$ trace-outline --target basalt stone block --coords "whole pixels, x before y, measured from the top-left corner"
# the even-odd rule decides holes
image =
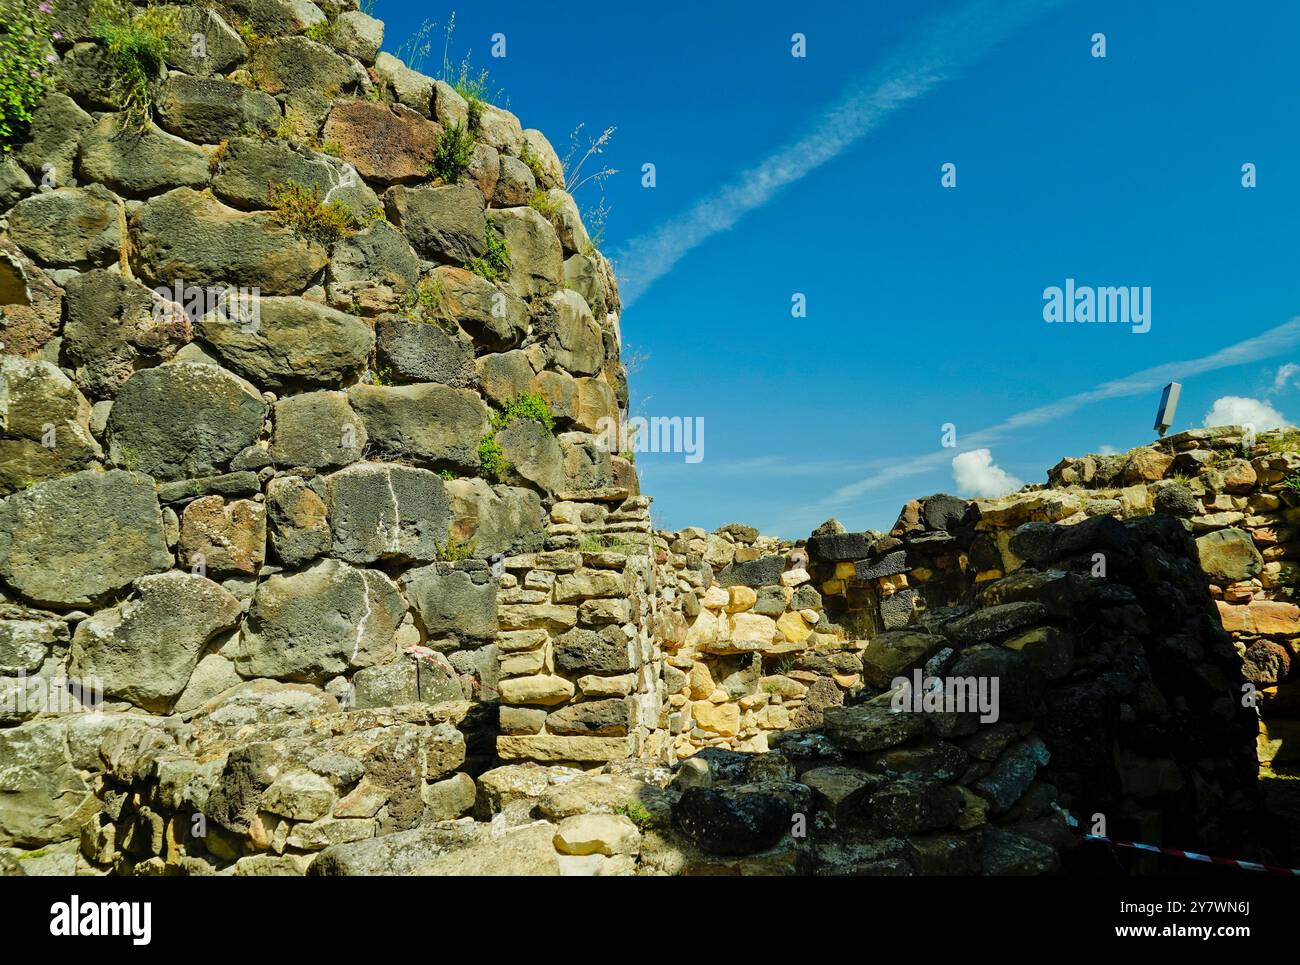
[[[223,73],[247,56],[248,49],[237,32],[214,10],[198,7],[181,7],[179,13],[180,22],[179,37],[171,38],[165,58],[168,65],[186,74],[198,77]],[[188,39],[197,34],[204,36],[204,47],[196,53]]]
[[[73,277],[65,286],[67,313],[63,334],[63,351],[74,367],[74,377],[79,387],[92,399],[111,398],[122,384],[136,371],[168,360],[193,337],[191,323],[184,313],[164,304],[158,294],[132,279],[125,278],[119,273],[96,269]]]
[[[52,172],[56,184],[65,185],[72,183],[80,139],[95,123],[94,119],[65,94],[60,92],[49,92],[41,100],[34,113],[22,144],[16,146],[13,155],[32,177],[38,180],[48,172]]]
[[[967,644],[971,644],[993,640],[1042,621],[1048,617],[1048,610],[1043,604],[1033,601],[1022,601],[986,607],[947,623],[944,627],[945,633],[954,640]]]
[[[228,498],[249,497],[256,495],[260,490],[260,481],[257,474],[251,471],[237,471],[228,473],[163,483],[158,486],[158,500],[165,505],[185,502],[202,496],[217,495]]]
[[[195,143],[214,144],[247,129],[276,124],[281,116],[280,106],[271,95],[234,82],[175,73],[167,78],[158,94],[157,111],[160,123],[165,130]]]
[[[895,712],[889,705],[873,704],[854,705],[828,708],[823,712],[824,731],[839,746],[851,752],[862,753],[889,748],[904,743],[921,734],[925,728],[921,713]]]
[[[371,289],[387,290],[397,300],[415,286],[419,280],[421,268],[420,260],[405,237],[387,221],[378,221],[367,229],[349,236],[336,243],[332,249],[328,277],[331,298],[349,294],[358,294]]]
[[[390,189],[384,196],[388,217],[406,236],[421,258],[444,263],[465,264],[485,251],[487,225],[483,195],[474,185],[463,184],[432,187],[409,188],[398,186]]]
[[[219,311],[207,314],[199,324],[199,333],[230,367],[262,386],[274,389],[337,385],[350,379],[366,366],[374,347],[374,332],[362,319],[316,303],[297,298],[271,297],[249,299],[247,320],[225,317]]]
[[[371,445],[376,452],[416,460],[436,468],[472,473],[479,469],[478,442],[489,430],[489,409],[473,390],[434,384],[398,386],[357,385],[348,390],[349,400],[365,425]]]
[[[93,267],[108,264],[119,256],[121,240],[118,201],[107,188],[97,184],[85,188],[65,187],[29,196],[18,202],[8,213],[9,235],[24,252],[46,265]]]
[[[338,560],[325,560],[299,573],[273,575],[259,585],[242,631],[235,667],[244,677],[268,677],[319,684],[350,669],[383,663],[396,656],[395,634],[408,608],[396,586],[379,571],[356,569]]]
[[[483,563],[473,561],[459,564],[437,563],[408,571],[401,580],[413,608],[428,637],[453,637],[475,639],[491,639],[498,629],[496,583]]]
[[[0,494],[6,494],[49,479],[58,478],[97,465],[102,453],[90,427],[91,408],[89,403],[61,370],[49,362],[28,360],[6,355],[0,358]]]
[[[210,573],[257,575],[264,563],[267,526],[265,504],[249,500],[238,500],[227,505],[220,496],[209,496],[194,500],[186,507],[182,516],[178,548],[181,564],[195,572],[198,566]]]
[[[730,564],[722,569],[716,576],[717,583],[722,587],[743,586],[755,588],[778,584],[785,567],[784,556],[772,554],[747,562]]]
[[[0,579],[32,602],[57,607],[88,606],[107,593],[126,586],[139,577],[168,569],[174,560],[165,543],[161,513],[152,480],[143,474],[116,470],[105,472],[89,470],[20,491],[0,502]]]
[[[672,808],[672,824],[702,850],[717,855],[743,855],[768,850],[789,833],[794,813],[811,802],[811,794],[800,785],[771,784],[746,784],[722,788],[688,787]]]
[[[207,183],[210,175],[207,153],[188,141],[151,124],[143,132],[124,125],[118,115],[105,115],[81,140],[78,169],[82,182],[102,182],[123,195],[140,196],[180,186],[200,187]]]
[[[358,100],[336,102],[324,124],[323,139],[338,144],[341,157],[354,166],[363,178],[383,184],[420,181],[428,178],[428,168],[437,150],[441,129],[437,124],[413,110],[400,104],[387,104]]]
[[[829,562],[863,560],[871,556],[876,540],[873,533],[844,533],[814,536],[809,539],[807,544],[809,553],[813,558]]]
[[[129,701],[152,712],[165,713],[184,689],[211,637],[234,626],[241,613],[239,601],[216,583],[201,576],[172,572],[141,578],[136,585],[137,595],[123,604],[96,613],[78,625],[72,644],[70,670],[74,677],[102,679],[105,695]]]
[[[1163,513],[1180,517],[1188,517],[1196,515],[1200,512],[1200,506],[1189,488],[1176,482],[1162,487],[1157,492],[1154,499],[1154,510],[1158,513]]]
[[[1002,813],[1012,807],[1030,787],[1039,768],[1049,763],[1051,755],[1040,739],[1033,738],[1016,745],[1001,755],[992,771],[974,784],[973,789],[988,801],[990,810],[994,813]]]
[[[881,633],[871,638],[862,656],[864,679],[873,686],[886,687],[896,677],[923,663],[947,643],[944,637],[917,632],[898,630]]]
[[[508,555],[537,552],[542,549],[545,538],[546,522],[538,493],[520,487],[492,486],[479,477],[447,481],[446,488],[451,499],[452,513],[449,535],[464,544],[472,545],[475,556],[486,559],[497,553]]]
[[[270,454],[276,463],[285,466],[321,468],[347,465],[360,459],[368,441],[364,425],[351,408],[344,392],[319,391],[284,397],[274,405],[275,427]]]
[[[32,357],[58,335],[62,324],[63,290],[40,268],[6,237],[0,237],[0,337],[7,353]]]
[[[909,588],[894,593],[881,601],[879,609],[881,621],[885,630],[902,629],[912,623],[919,597],[918,592],[914,589]]]
[[[331,551],[332,537],[325,501],[300,477],[285,476],[273,479],[267,487],[267,503],[271,545],[278,560],[286,566],[296,567]]]
[[[908,572],[911,568],[908,563],[906,550],[897,550],[882,557],[872,560],[861,560],[855,564],[855,577],[859,580],[871,580]]]
[[[458,388],[468,388],[477,384],[473,342],[453,327],[421,322],[412,322],[400,316],[384,316],[379,319],[376,326],[378,356],[379,364],[403,379],[418,382],[438,383]]]
[[[602,675],[615,675],[629,672],[638,668],[631,652],[631,645],[619,626],[607,626],[598,631],[593,629],[577,628],[567,631],[554,639],[554,659],[556,668],[561,672],[571,675],[590,673]]]
[[[546,722],[548,732],[562,735],[623,736],[628,733],[630,721],[628,701],[621,699],[606,699],[581,702],[569,705],[548,715]]]
[[[941,829],[952,825],[964,808],[964,800],[957,787],[943,783],[903,780],[876,791],[871,795],[867,806],[871,824],[879,833],[887,835],[907,835]]]
[[[518,346],[529,331],[530,322],[528,304],[516,294],[462,268],[444,266],[434,270],[432,277],[441,285],[440,315],[445,318],[454,321],[478,342],[493,351],[501,352]]]
[[[419,661],[403,658],[393,663],[363,669],[354,674],[355,705],[358,709],[396,706],[420,702],[430,704],[463,699],[463,692],[459,682],[445,667],[432,661]]]
[[[342,94],[356,93],[364,87],[365,72],[359,63],[303,36],[288,36],[275,38],[254,50],[250,65],[250,72],[258,88],[272,95],[285,94],[304,90],[333,91]]]
[[[120,389],[108,420],[109,456],[117,465],[150,473],[155,479],[170,480],[220,473],[234,456],[257,440],[268,409],[256,387],[219,367],[194,363],[176,363],[137,371]]]
[[[343,187],[348,170],[336,159],[277,141],[266,141],[253,137],[232,137],[220,157],[218,172],[212,183],[212,191],[226,203],[242,209],[270,208],[273,187],[293,182],[330,200],[344,203],[358,219],[379,206],[378,198],[352,175],[349,180],[357,183],[351,187]],[[354,207],[353,201],[365,196],[368,203]],[[358,196],[357,188],[365,189]]]
[[[1214,579],[1229,583],[1247,579],[1258,574],[1263,569],[1263,559],[1249,534],[1237,527],[1212,532],[1198,538],[1196,544],[1201,567],[1207,575]]]
[[[970,504],[960,498],[941,493],[926,498],[922,503],[921,514],[926,527],[931,530],[950,531],[965,522],[971,510]]]
[[[948,672],[949,678],[965,678],[973,681],[992,699],[992,682],[997,681],[997,696],[993,703],[1000,719],[1021,720],[1035,716],[1045,689],[1044,677],[1024,653],[1002,648],[992,647],[987,649],[968,651],[959,656]]]
[[[1013,532],[1008,545],[1011,553],[1028,563],[1035,565],[1040,565],[1052,559],[1054,550],[1058,527],[1051,523],[1032,521],[1020,525]]]
[[[384,463],[359,463],[337,472],[327,478],[325,499],[333,532],[333,553],[342,559],[358,563],[387,559],[414,561],[436,561],[440,548],[446,544],[451,519],[450,504],[443,480],[431,471]]]
[[[319,244],[306,240],[284,225],[270,212],[245,213],[220,203],[210,193],[181,187],[151,199],[132,216],[133,263],[138,273],[154,284],[169,286],[179,279],[189,284],[224,283],[257,289],[264,295],[298,294],[304,290],[329,260]]]
[[[554,227],[541,214],[531,207],[517,207],[493,210],[490,223],[504,238],[509,253],[510,267],[510,285],[521,297],[529,297],[557,289],[564,282],[563,248]],[[573,298],[581,301],[581,296],[571,291]]]

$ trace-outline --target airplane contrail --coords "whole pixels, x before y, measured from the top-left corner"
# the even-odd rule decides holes
[[[624,308],[632,304],[688,252],[716,234],[731,228],[746,214],[764,205],[783,187],[801,179],[873,131],[894,112],[938,86],[1032,20],[1061,4],[1066,0],[978,0],[932,23],[919,37],[873,71],[818,117],[805,135],[781,147],[731,181],[652,232],[626,243],[615,256]]]
[[[1102,383],[1092,388],[1015,414],[994,425],[963,436],[959,448],[938,450],[920,455],[881,460],[870,476],[839,487],[825,498],[801,510],[801,514],[812,515],[842,506],[865,493],[945,466],[959,452],[986,447],[1018,430],[1059,420],[1093,403],[1148,393],[1171,381],[1184,379],[1216,370],[1270,358],[1300,343],[1300,315],[1258,335],[1198,358],[1166,363]]]

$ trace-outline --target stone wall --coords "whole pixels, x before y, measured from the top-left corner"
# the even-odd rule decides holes
[[[807,569],[807,552],[786,542],[758,535],[754,528],[732,523],[710,534],[698,529],[657,533],[663,598],[658,640],[663,654],[663,690],[667,698],[662,725],[673,735],[672,760],[685,759],[708,747],[754,752],[767,751],[769,735],[819,722],[821,709],[839,704],[861,684],[859,652],[866,642],[847,640],[844,630],[825,619],[821,597]]]
[[[845,532],[833,520],[796,544],[739,525],[656,533],[632,463],[603,449],[596,430],[627,412],[614,272],[589,239],[545,136],[378,51],[383,27],[349,1],[257,0],[118,8],[123,25],[169,11],[169,51],[140,112],[124,101],[85,0],[58,6],[58,71],[24,141],[0,163],[0,867],[17,873],[252,874],[453,873],[1045,873],[1086,864],[1062,815],[1105,816],[1111,833],[1239,856],[1260,855],[1251,683],[1260,694],[1262,758],[1282,766],[1294,752],[1290,664],[1300,629],[1291,546],[1300,515],[1299,455],[1272,437],[1239,456],[1232,431],[1183,434],[1128,455],[1065,461],[1043,486],[991,503],[940,495],[908,504],[891,534]],[[913,673],[998,683],[998,720],[963,711],[896,713],[897,678]],[[446,167],[463,132],[463,171]]]
[[[78,837],[66,820],[27,822],[37,799],[55,816],[87,802],[46,784],[28,755],[61,757],[74,729],[117,717],[199,728],[244,714],[247,736],[290,718],[302,701],[354,723],[383,708],[407,707],[406,730],[427,707],[470,702],[459,715],[467,778],[504,757],[593,762],[644,752],[658,724],[658,674],[652,659],[648,505],[629,462],[602,449],[595,430],[626,412],[628,386],[619,358],[618,291],[610,265],[590,240],[550,142],[501,107],[472,100],[379,50],[384,27],[349,0],[271,0],[118,7],[119,27],[165,13],[167,53],[140,114],[123,100],[89,0],[57,3],[56,75],[21,144],[0,158],[0,728],[0,847],[40,850]],[[147,801],[149,773],[106,773],[90,791]],[[467,133],[471,149],[463,172],[440,168],[453,132]],[[92,849],[98,867],[118,866],[107,845]],[[108,814],[119,835],[135,806]]]

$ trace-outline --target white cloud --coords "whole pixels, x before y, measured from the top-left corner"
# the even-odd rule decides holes
[[[1097,402],[1156,392],[1169,381],[1183,381],[1194,376],[1278,356],[1300,343],[1300,316],[1262,333],[1200,357],[1161,364],[1097,385],[1090,389],[1011,415],[999,423],[965,435],[961,442],[967,446],[988,445],[1013,435],[1019,430],[1062,420]],[[800,525],[816,525],[829,514],[860,503],[866,493],[883,489],[902,480],[940,469],[948,457],[946,451],[936,449],[921,455],[914,454],[873,460],[869,475],[840,486],[827,496],[796,511],[791,517]]]
[[[1283,390],[1293,379],[1300,371],[1300,366],[1295,363],[1285,363],[1277,370],[1272,387],[1269,394],[1274,394]]]
[[[961,495],[989,498],[1002,496],[1021,488],[1024,483],[993,463],[990,449],[984,448],[961,453],[952,459],[953,476]]]
[[[1107,444],[1103,444],[1097,447],[1097,453],[1101,455],[1114,455],[1119,451],[1113,445]]]
[[[687,252],[718,233],[732,228],[743,215],[764,205],[783,187],[804,177],[874,130],[899,108],[924,95],[985,53],[1026,23],[1056,7],[1062,0],[979,0],[936,21],[924,35],[874,71],[816,119],[806,133],[772,152],[762,161],[649,234],[632,240],[615,255],[622,304],[626,309],[659,278],[668,273]]]
[[[1203,424],[1206,428],[1215,426],[1252,425],[1256,431],[1263,431],[1287,425],[1285,417],[1268,403],[1252,398],[1233,396],[1225,396],[1216,400],[1205,417]]]

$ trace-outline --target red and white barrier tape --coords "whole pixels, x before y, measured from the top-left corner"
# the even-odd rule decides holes
[[[1142,851],[1167,855],[1202,862],[1235,867],[1245,870],[1292,876],[1300,876],[1300,869],[1293,869],[1242,860],[1211,856],[1178,849],[1166,848],[1148,844],[1127,841],[1086,833],[1085,840],[1098,841],[1117,846]]]

